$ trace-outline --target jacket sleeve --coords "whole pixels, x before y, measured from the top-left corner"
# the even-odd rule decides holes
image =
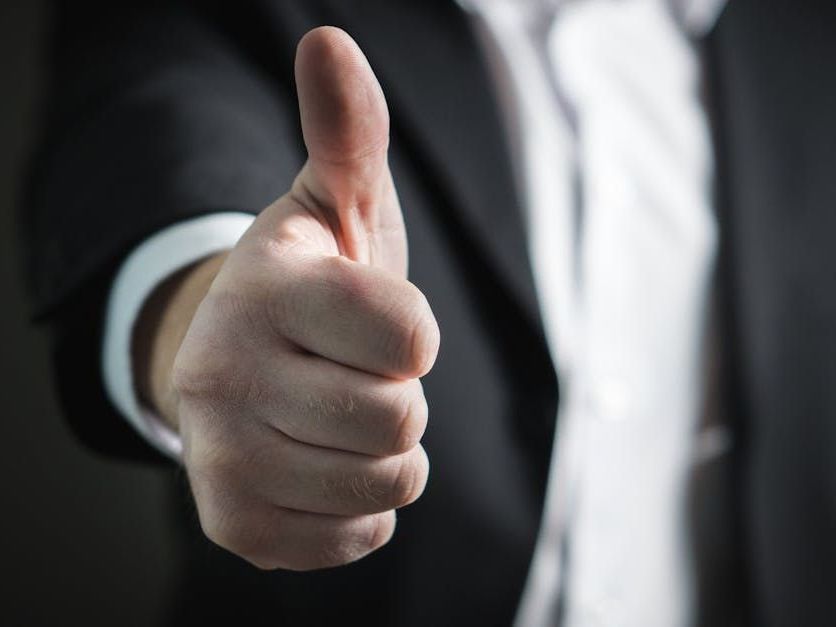
[[[45,102],[44,133],[31,166],[21,218],[35,319],[46,325],[51,333],[56,386],[64,412],[73,431],[100,453],[148,459],[157,455],[129,427],[106,398],[99,373],[104,309],[112,279],[123,258],[143,239],[171,224],[215,211],[259,211],[288,188],[303,159],[291,74],[294,40],[279,28],[273,28],[270,54],[266,54],[256,11],[232,11],[236,3],[130,3],[70,2],[55,4],[48,52],[50,83]]]

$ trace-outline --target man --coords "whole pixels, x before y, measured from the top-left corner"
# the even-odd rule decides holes
[[[59,383],[69,418],[90,444],[110,453],[148,456],[150,451],[108,404],[110,398],[143,436],[184,463],[203,530],[212,541],[270,572],[262,573],[234,557],[196,547],[178,599],[179,620],[315,624],[360,620],[370,624],[686,624],[827,624],[834,565],[834,303],[827,287],[836,126],[829,116],[836,93],[826,60],[836,58],[833,9],[825,3],[732,3],[717,20],[696,2],[461,3],[422,3],[273,3],[62,7],[56,35],[55,96],[45,148],[36,168],[30,212],[34,274],[40,312],[55,328]],[[237,212],[261,212],[244,234],[223,246],[214,226],[221,213],[228,233]],[[342,31],[312,27],[337,23],[357,38],[382,82],[382,91],[362,53]],[[300,146],[290,74],[293,59],[305,148]],[[188,258],[200,227],[204,258]],[[711,202],[710,172],[716,168],[718,201]],[[686,16],[704,12],[695,31]]]

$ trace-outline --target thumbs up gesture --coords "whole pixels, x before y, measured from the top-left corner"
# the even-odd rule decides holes
[[[229,255],[206,263],[183,281],[154,334],[149,391],[150,402],[179,430],[184,444],[183,457],[204,532],[214,542],[262,568],[309,569],[335,566],[353,561],[386,544],[395,530],[395,509],[418,499],[428,478],[428,459],[419,442],[427,421],[427,408],[419,378],[430,370],[437,353],[440,332],[425,298],[406,278],[407,246],[402,215],[387,161],[389,118],[383,93],[364,55],[346,33],[326,26],[307,33],[298,46],[295,68],[307,161],[289,191],[262,212]]]

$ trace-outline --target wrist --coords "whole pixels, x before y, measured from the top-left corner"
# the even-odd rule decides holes
[[[135,379],[136,392],[141,403],[153,411],[167,424],[177,431],[179,426],[177,413],[178,397],[171,383],[171,373],[174,360],[198,307],[204,298],[229,253],[224,252],[204,259],[181,269],[159,285],[144,303],[133,332],[132,343],[132,363]]]

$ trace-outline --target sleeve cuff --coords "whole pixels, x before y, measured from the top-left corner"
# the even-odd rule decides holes
[[[177,433],[152,412],[141,405],[136,393],[132,368],[132,339],[134,328],[144,303],[158,285],[178,270],[211,254],[232,248],[256,218],[251,213],[225,212],[204,216],[170,226],[146,239],[127,257],[115,277],[107,302],[101,362],[103,383],[108,396],[127,421],[155,448],[172,459],[179,460],[182,452],[182,443]]]

